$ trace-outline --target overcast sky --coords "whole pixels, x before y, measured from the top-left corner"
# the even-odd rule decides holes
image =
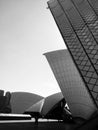
[[[4,89],[6,91],[23,91],[35,93],[43,96],[47,96],[56,92],[59,92],[60,90],[57,83],[55,78],[45,57],[43,53],[60,49],[62,49],[66,48],[62,38],[60,34],[52,16],[49,10],[50,9],[46,9],[47,5],[47,0],[0,0],[0,89]]]

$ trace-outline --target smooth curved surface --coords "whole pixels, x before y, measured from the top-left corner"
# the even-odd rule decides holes
[[[48,114],[48,112],[50,112],[53,108],[56,104],[57,105],[58,102],[59,104],[60,100],[61,102],[64,97],[61,92],[54,94],[47,97],[43,99],[42,99],[33,105],[24,112],[28,113],[32,113],[32,114],[37,112],[38,113],[43,117],[47,115],[45,114]]]
[[[42,113],[41,111],[42,115],[44,115],[45,116],[57,103],[61,101],[64,97],[62,94],[62,92],[60,92],[49,96],[45,98],[44,105],[43,104]]]
[[[45,53],[45,55],[56,78],[59,85],[68,105],[73,116],[81,117],[85,119],[91,118],[90,117],[97,109],[91,97],[89,92],[86,87],[79,73],[74,64],[68,51],[66,50],[59,50],[57,51],[56,51]]]
[[[25,111],[26,112],[30,113],[35,112],[41,113],[41,112],[44,102],[45,99],[43,99],[34,104]]]
[[[43,97],[32,93],[24,92],[15,92],[11,93],[11,101],[12,113],[16,113],[19,114],[24,113],[24,111],[30,107],[32,105],[39,101],[39,100],[43,99]]]

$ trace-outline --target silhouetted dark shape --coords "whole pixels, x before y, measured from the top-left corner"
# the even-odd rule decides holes
[[[1,111],[4,105],[5,101],[5,97],[4,96],[0,96],[0,114],[1,112]]]
[[[4,90],[0,90],[0,96],[3,96],[4,94]]]
[[[11,103],[10,105],[11,93],[10,92],[6,92],[5,96],[4,94],[4,90],[1,90],[0,93],[1,93],[0,96],[0,113],[11,113]]]
[[[65,108],[65,106],[66,102],[64,98],[63,99],[53,106],[53,108],[51,108],[51,109],[44,117],[44,118],[49,119],[63,120],[64,122],[68,122],[72,121],[72,116],[69,110]]]
[[[2,97],[2,102],[3,100],[2,105],[2,106],[0,110],[0,113],[11,113],[11,103],[10,105],[11,93],[10,92],[6,92],[5,96]]]
[[[8,113],[11,113],[11,105],[10,101],[11,97],[11,93],[10,92],[6,92],[5,97],[6,98],[5,102],[5,106],[4,110]]]

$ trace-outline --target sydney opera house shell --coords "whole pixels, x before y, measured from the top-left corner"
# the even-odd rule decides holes
[[[32,105],[39,101],[39,100],[43,99],[43,97],[32,93],[26,92],[15,92],[11,93],[11,101],[10,99],[12,109],[12,113],[20,114],[24,113],[24,111]]]
[[[71,58],[69,58],[69,61],[67,57],[70,57],[66,54],[62,55],[61,52],[55,53],[56,54],[50,53],[46,54],[46,56],[52,69],[61,89],[73,115],[81,117],[85,119],[88,119],[93,115],[97,116],[98,106],[98,1],[96,0],[51,0],[49,1],[48,2],[48,6],[59,30],[66,46],[70,55]]]
[[[76,117],[80,117],[84,119],[89,119],[91,115],[95,112],[96,112],[97,109],[91,97],[89,92],[82,79],[69,53],[67,50],[58,50],[56,51],[45,53],[45,55],[55,76],[63,94],[73,116]]]
[[[53,119],[62,119],[62,114],[64,114],[63,112],[66,102],[64,98],[64,97],[61,92],[57,93],[56,93],[47,97],[42,99],[30,107],[24,112],[33,116],[31,117],[35,117],[37,116],[38,118]]]

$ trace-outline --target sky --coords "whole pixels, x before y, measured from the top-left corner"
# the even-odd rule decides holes
[[[43,56],[44,53],[52,51],[66,48],[62,38],[53,18],[51,14],[49,9],[47,9],[47,0],[0,0],[0,89],[7,91],[13,92],[18,91],[23,91],[38,94],[45,97],[57,92],[61,92],[60,91],[58,84],[50,67],[44,55]]]

